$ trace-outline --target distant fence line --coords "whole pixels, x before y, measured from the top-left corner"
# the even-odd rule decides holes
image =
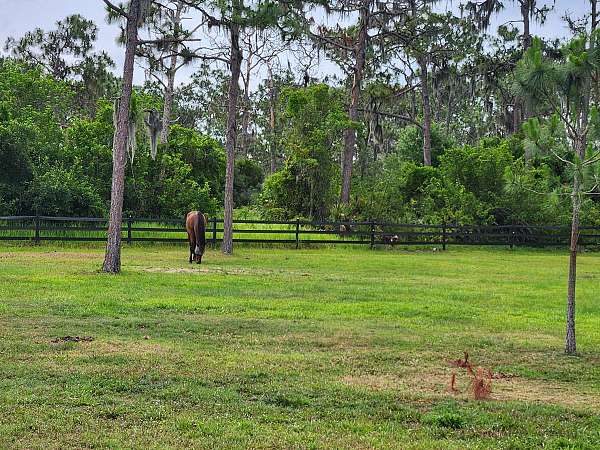
[[[329,222],[325,221],[308,221],[234,220],[234,243],[284,244],[293,245],[297,248],[302,245],[319,244],[367,245],[372,248],[379,245],[432,245],[444,248],[448,245],[544,246],[567,246],[570,238],[569,227],[553,226],[533,226],[515,225],[485,226],[402,224],[373,221],[354,222],[346,221]],[[30,216],[0,216],[0,240],[11,241],[105,241],[108,218]],[[122,238],[125,243],[144,242],[159,242],[174,243],[187,241],[183,219],[149,219],[124,217],[122,228]],[[215,246],[222,240],[222,219],[210,218],[206,232],[207,242]],[[580,246],[600,245],[600,227],[581,227]]]

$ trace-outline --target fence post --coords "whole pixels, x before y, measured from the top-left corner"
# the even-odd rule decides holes
[[[36,214],[34,221],[34,240],[36,244],[39,244],[40,240],[40,218],[38,214]]]
[[[372,219],[370,222],[370,248],[372,249],[374,248],[375,240],[375,223]]]
[[[446,224],[444,222],[442,230],[442,247],[444,251],[446,250],[447,236]]]
[[[295,235],[296,245],[296,249],[299,249],[299,236],[300,220],[298,217],[296,220],[296,230]]]
[[[217,221],[216,217],[213,217],[212,220],[213,224],[212,231],[212,243],[214,249],[216,247],[216,243],[217,225]]]
[[[510,239],[510,249],[512,250],[514,245],[515,231],[514,232],[513,226],[511,226]]]
[[[132,241],[132,218],[130,215],[127,220],[127,244],[130,245],[131,245]]]

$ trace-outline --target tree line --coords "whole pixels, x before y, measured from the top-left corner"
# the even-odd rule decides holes
[[[449,11],[435,0],[362,0],[266,1],[132,0],[122,3],[101,0],[109,22],[118,24],[125,59],[121,73],[108,53],[94,50],[99,28],[91,21],[77,14],[63,19],[51,30],[36,29],[8,39],[0,66],[0,155],[5,163],[0,169],[0,214],[108,215],[109,235],[104,271],[119,272],[122,214],[153,217],[181,217],[192,208],[224,216],[223,252],[232,253],[232,215],[249,214],[275,219],[370,219],[407,222],[462,224],[571,224],[572,231],[568,305],[574,310],[578,226],[600,224],[598,149],[599,56],[596,46],[597,0],[589,0],[589,10],[581,17],[564,17],[572,36],[561,41],[536,38],[531,32],[531,23],[544,24],[555,3],[551,1],[521,0],[476,0],[459,2],[459,7]],[[574,352],[574,312],[569,315],[568,353]],[[491,29],[501,11],[514,12],[513,20]],[[134,70],[144,70],[145,82],[134,86]],[[183,67],[193,75],[185,79],[178,75]],[[324,63],[336,69],[326,73],[321,70]]]

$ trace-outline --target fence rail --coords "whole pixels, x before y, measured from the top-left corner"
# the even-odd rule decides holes
[[[569,227],[508,225],[496,226],[464,226],[440,224],[399,224],[371,221],[360,222],[287,221],[234,220],[234,242],[295,245],[327,244],[367,245],[372,248],[381,245],[432,245],[444,248],[449,245],[544,246],[567,246],[570,238]],[[0,216],[0,241],[74,241],[89,242],[106,240],[107,218],[29,216]],[[123,219],[122,232],[123,241],[130,244],[136,242],[163,242],[174,243],[187,241],[183,220],[177,219],[130,218]],[[206,232],[207,242],[215,246],[222,240],[223,219],[210,218]],[[600,245],[600,227],[581,227],[580,242],[582,246]]]

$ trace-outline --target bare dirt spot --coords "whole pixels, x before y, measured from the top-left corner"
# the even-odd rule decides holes
[[[496,400],[505,401],[522,401],[529,402],[546,403],[571,407],[584,408],[596,408],[600,407],[600,397],[597,392],[591,392],[584,389],[579,389],[567,383],[561,383],[542,380],[534,380],[518,378],[511,379],[494,380],[492,398]]]
[[[495,373],[492,382],[492,390],[489,400],[494,401],[517,401],[531,403],[542,403],[580,409],[600,408],[600,394],[595,391],[566,383],[537,379],[526,379],[503,373]],[[457,377],[456,392],[448,392],[448,387],[452,374],[452,370],[434,370],[417,373],[408,373],[404,375],[380,374],[349,375],[341,378],[341,382],[349,386],[357,386],[375,390],[390,390],[416,394],[433,399],[445,398],[451,396],[463,399],[468,399],[472,398],[469,388],[471,378],[461,374]]]
[[[280,274],[304,276],[310,276],[309,273],[302,272],[278,271],[266,269],[250,268],[228,268],[217,266],[197,266],[193,267],[134,267],[133,270],[152,273],[177,274],[210,274],[233,275],[265,275]]]
[[[164,268],[158,267],[140,268],[141,271],[155,273],[166,273],[170,274],[185,273],[193,274],[200,273],[211,273],[229,275],[227,274],[241,275],[246,274],[250,275],[259,274],[269,274],[274,273],[273,271],[261,269],[228,268],[218,267],[214,266],[212,267],[176,268]]]

